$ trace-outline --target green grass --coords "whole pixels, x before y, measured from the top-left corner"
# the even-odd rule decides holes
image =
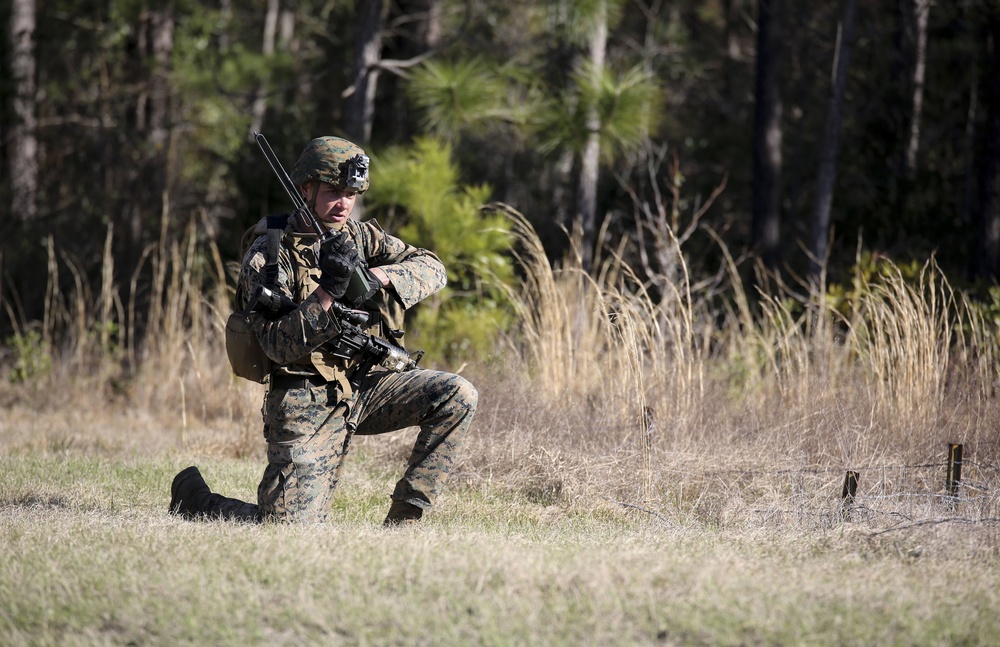
[[[0,645],[482,644],[487,645],[672,644],[957,645],[991,644],[1000,631],[1000,575],[996,529],[952,526],[877,535],[851,523],[784,532],[675,523],[609,504],[538,505],[486,484],[456,483],[421,528],[387,531],[379,527],[393,478],[386,465],[361,450],[336,498],[330,522],[321,526],[245,525],[222,522],[186,522],[165,514],[170,478],[181,465],[160,458],[96,459],[35,454],[0,458]],[[252,496],[259,468],[254,462],[215,458],[200,463],[211,485],[226,495]]]

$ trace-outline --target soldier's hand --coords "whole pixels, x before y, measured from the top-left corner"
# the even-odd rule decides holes
[[[321,272],[318,284],[335,299],[341,299],[346,292],[352,274],[360,259],[356,248],[344,232],[340,232],[323,246],[320,253],[319,266]]]

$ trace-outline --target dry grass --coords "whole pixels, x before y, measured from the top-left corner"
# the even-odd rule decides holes
[[[827,306],[822,292],[816,291],[804,310],[793,311],[787,294],[766,295],[752,306],[731,260],[729,299],[693,289],[679,248],[671,255],[680,265],[658,281],[663,297],[656,303],[616,254],[608,257],[594,276],[586,275],[571,256],[560,266],[551,265],[529,224],[515,217],[525,284],[509,291],[522,323],[489,360],[466,368],[484,396],[463,474],[468,481],[495,483],[551,502],[611,499],[662,514],[684,501],[693,501],[709,519],[728,519],[748,505],[802,509],[805,499],[787,495],[802,486],[827,508],[837,504],[838,481],[847,469],[860,470],[863,496],[926,497],[941,494],[947,443],[965,444],[967,498],[975,499],[986,517],[999,517],[993,492],[1000,460],[995,432],[998,331],[929,263],[915,287],[896,272],[881,281],[855,285],[854,308],[847,319]],[[131,277],[126,299],[108,252],[99,295],[89,293],[78,269],[49,245],[50,271],[47,313],[35,346],[23,352],[46,356],[43,369],[21,381],[0,381],[0,401],[6,406],[4,452],[21,453],[53,448],[94,453],[175,451],[234,457],[258,456],[260,387],[237,379],[228,372],[221,332],[230,299],[224,266],[211,240],[200,240],[193,223],[183,241],[149,248],[143,258],[153,282],[147,298],[139,299],[138,277]],[[364,441],[382,456],[405,456],[405,442],[390,438]],[[72,273],[77,289],[65,295],[56,290],[60,271]],[[899,474],[890,492],[885,470]],[[140,322],[147,328],[143,344],[136,340]],[[30,327],[14,320],[22,336]]]
[[[803,531],[785,523],[711,525],[694,518],[657,518],[613,504],[550,505],[491,486],[460,486],[449,491],[439,512],[419,530],[383,531],[377,525],[391,481],[370,453],[351,464],[349,477],[335,500],[331,522],[319,527],[184,522],[163,513],[163,487],[173,470],[169,463],[152,460],[98,460],[51,456],[0,458],[0,547],[8,557],[0,563],[0,639],[6,645],[61,644],[383,644],[390,645],[541,644],[564,645],[639,644],[696,645],[779,644],[988,644],[999,628],[995,538],[955,541],[957,533],[982,536],[983,526],[928,525],[882,535],[867,533],[856,523]],[[213,487],[245,497],[257,475],[247,460],[215,459],[208,466]]]
[[[856,286],[859,297],[849,321],[827,306],[822,293],[814,294],[803,313],[795,316],[782,294],[762,298],[755,314],[732,266],[729,301],[702,299],[692,289],[684,266],[673,274],[679,278],[659,304],[638,289],[628,268],[611,257],[594,280],[584,276],[577,266],[551,267],[528,226],[519,222],[529,280],[515,297],[523,320],[523,346],[510,343],[523,366],[508,366],[511,383],[487,392],[488,420],[479,422],[488,447],[471,455],[477,473],[503,474],[503,464],[523,487],[563,493],[567,497],[596,493],[664,515],[691,504],[702,518],[716,523],[807,522],[828,523],[838,504],[845,470],[860,470],[862,494],[874,508],[865,520],[890,524],[902,518],[937,518],[940,514],[948,442],[965,444],[967,513],[972,520],[997,519],[998,442],[993,421],[999,412],[995,398],[997,330],[967,300],[955,294],[933,264],[927,265],[917,286],[911,286],[896,272],[880,282]],[[495,373],[484,376],[481,385],[497,379]]]
[[[935,610],[949,587],[966,586],[961,599],[996,611],[997,560],[1000,555],[1000,443],[995,432],[998,330],[929,263],[916,286],[895,275],[855,287],[857,296],[847,318],[832,310],[819,290],[800,308],[784,292],[749,299],[731,262],[726,297],[694,286],[677,248],[675,270],[658,281],[660,300],[645,292],[630,269],[612,254],[592,277],[571,258],[553,267],[527,223],[516,222],[527,281],[510,293],[522,323],[487,357],[463,370],[480,389],[481,405],[464,460],[428,535],[388,540],[371,527],[409,449],[410,435],[359,438],[324,546],[356,552],[361,563],[345,575],[381,591],[377,573],[412,574],[387,595],[403,596],[431,573],[430,546],[445,546],[455,561],[428,584],[441,609],[415,604],[410,610],[426,617],[468,600],[466,622],[434,629],[441,643],[509,643],[540,636],[554,643],[598,643],[619,634],[627,643],[797,643],[803,623],[814,629],[817,644],[880,643],[886,639],[977,642],[996,631],[950,604]],[[0,455],[9,479],[0,489],[5,549],[27,564],[76,573],[62,600],[75,599],[96,578],[67,550],[50,559],[29,547],[39,536],[83,533],[88,548],[125,534],[128,559],[140,559],[151,543],[184,560],[186,541],[209,541],[212,549],[194,565],[230,582],[207,587],[217,604],[234,605],[238,589],[265,599],[288,577],[275,571],[254,580],[244,570],[276,542],[320,565],[316,573],[339,582],[336,567],[312,546],[310,532],[275,528],[190,529],[162,519],[170,472],[190,462],[208,465],[222,491],[249,499],[262,462],[259,418],[261,387],[237,380],[228,371],[221,331],[229,300],[225,270],[211,241],[198,240],[193,226],[184,242],[147,249],[148,294],[116,275],[108,253],[100,293],[90,294],[81,278],[69,294],[56,290],[58,272],[80,273],[50,245],[49,307],[44,322],[25,324],[3,303],[25,344],[7,346],[2,370],[23,380],[0,380]],[[33,631],[55,643],[71,634],[80,645],[147,637],[191,639],[161,608],[139,626],[120,614],[93,621],[94,608],[66,603],[71,618],[60,630],[31,615],[45,607],[46,588],[30,588],[20,615],[0,615],[0,637],[28,645]],[[362,611],[362,607],[336,594],[308,601],[322,626],[301,625],[305,612],[285,607],[263,624],[213,635],[222,643],[327,639],[331,632],[351,642],[390,642],[408,635],[388,604],[366,597],[388,640],[321,610],[325,604]],[[944,495],[946,444],[964,443],[963,483],[958,501]],[[158,576],[160,591],[198,592],[205,578],[183,568],[176,577]],[[846,510],[839,494],[847,469],[860,472],[858,497]],[[892,627],[860,620],[873,604],[897,619]],[[93,514],[118,514],[123,499],[133,512],[96,523],[107,531],[85,532]],[[0,594],[19,586],[16,567],[0,570]],[[236,570],[224,566],[227,550],[252,551]],[[109,587],[135,588],[126,568]],[[199,619],[197,608],[169,596],[191,618]],[[547,625],[537,610],[572,621]],[[893,569],[920,562],[922,569],[903,576]],[[861,625],[860,630],[837,625],[837,616]],[[77,482],[52,476],[69,467]],[[488,594],[513,602],[491,607]],[[224,621],[209,608],[200,620]],[[508,614],[519,613],[520,623],[507,627]],[[612,620],[595,627],[593,613]],[[800,608],[802,594],[818,601]],[[762,582],[755,568],[776,579]]]

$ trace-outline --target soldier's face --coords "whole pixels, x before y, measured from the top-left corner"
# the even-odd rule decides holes
[[[335,229],[340,229],[349,218],[357,199],[357,192],[343,191],[320,181],[314,205],[316,215],[320,222],[326,226]]]

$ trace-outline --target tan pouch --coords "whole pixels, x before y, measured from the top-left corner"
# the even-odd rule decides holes
[[[263,350],[255,333],[251,327],[248,315],[243,312],[234,312],[229,316],[226,326],[226,350],[234,374],[241,378],[260,383],[264,382],[270,373],[271,362]]]

